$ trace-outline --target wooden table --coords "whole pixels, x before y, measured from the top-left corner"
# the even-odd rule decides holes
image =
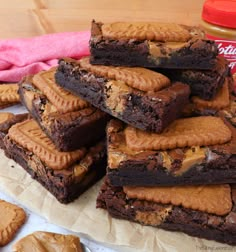
[[[148,21],[156,21],[175,22],[187,24],[198,24],[201,18],[201,11],[204,0],[195,0],[193,1],[185,0],[118,0],[34,0],[0,0],[0,37],[5,38],[28,37],[50,33],[69,31],[77,31],[90,29],[90,24],[92,19],[105,22],[114,21],[127,21],[131,20]]]

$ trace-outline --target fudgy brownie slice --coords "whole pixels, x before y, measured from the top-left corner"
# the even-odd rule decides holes
[[[236,183],[236,128],[231,125],[228,121],[219,117],[207,116],[177,119],[160,134],[145,132],[126,125],[120,121],[116,120],[110,121],[107,128],[108,154],[108,162],[107,175],[112,185],[117,186],[132,185],[147,186],[164,185],[162,186],[173,185],[215,184],[224,183]],[[233,115],[228,114],[231,121]]]
[[[225,243],[232,245],[236,245],[236,189],[235,185],[231,185],[226,184],[222,185],[200,186],[164,187],[116,187],[112,186],[106,181],[102,186],[97,201],[97,208],[102,208],[107,210],[111,216],[117,218],[139,223],[143,225],[148,225],[172,231],[180,231],[189,235]]]
[[[232,107],[235,102],[236,97],[232,94],[232,90],[231,86],[232,82],[232,78],[230,77],[226,77],[223,85],[220,90],[218,90],[215,96],[210,100],[205,100],[197,96],[191,96],[190,99],[190,103],[186,105],[186,106],[183,111],[183,116],[186,117],[204,115],[217,115],[217,113],[221,110],[225,109],[227,110],[231,107]]]
[[[216,63],[216,57],[218,53],[218,48],[214,41],[204,39],[204,32],[197,27],[192,27],[184,25],[166,23],[162,23],[122,22],[118,22],[105,24],[93,21],[91,29],[90,47],[91,57],[91,63],[95,64],[121,66],[137,66],[153,68],[159,67],[160,68],[196,69],[211,69]]]
[[[58,69],[55,76],[57,83],[64,88],[78,95],[100,109],[123,121],[136,127],[144,130],[156,132],[161,132],[164,128],[181,115],[182,110],[189,101],[188,99],[190,93],[189,86],[180,82],[172,83],[166,76],[144,68],[117,67],[90,65],[88,56],[78,61],[67,59],[60,60]]]
[[[32,119],[14,125],[10,128],[7,135],[5,136],[4,141],[6,148],[5,152],[8,157],[13,159],[25,169],[33,178],[39,182],[62,203],[69,203],[75,199],[104,175],[106,164],[106,152],[105,141],[103,140],[90,147],[82,147],[74,151],[68,152],[62,152],[58,151],[52,141],[48,138],[35,121]]]
[[[19,85],[19,92],[21,100],[33,117],[53,142],[58,149],[62,151],[71,151],[87,145],[88,146],[96,142],[105,136],[105,130],[106,124],[109,118],[109,115],[96,108],[79,98],[64,90],[56,84],[54,79],[55,69],[52,70],[41,72],[33,76],[29,76],[23,79]]]
[[[162,73],[167,76],[173,81],[179,81],[185,83],[189,85],[191,90],[191,95],[200,97],[201,99],[208,100],[213,99],[222,86],[225,81],[225,78],[230,76],[230,70],[228,62],[225,58],[218,56],[216,65],[212,69],[208,70],[185,69],[181,70],[171,69],[157,69],[157,71]]]
[[[5,149],[5,148],[4,144],[3,139],[8,132],[9,128],[13,125],[17,123],[25,120],[30,117],[28,113],[20,114],[15,114],[8,112],[0,112],[0,147],[1,149]]]

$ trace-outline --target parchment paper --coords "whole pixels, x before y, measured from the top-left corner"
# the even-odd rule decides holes
[[[170,232],[155,228],[133,223],[123,220],[112,219],[105,210],[100,209],[96,209],[96,198],[102,181],[99,182],[74,202],[66,205],[60,203],[45,189],[25,172],[23,168],[16,164],[14,161],[7,158],[2,150],[0,150],[0,190],[8,194],[20,203],[30,210],[44,217],[50,222],[70,230],[76,232],[81,236],[88,237],[109,247],[111,247],[119,251],[171,252],[175,252],[226,251],[236,251],[236,247],[232,247],[227,245],[203,239],[194,238],[179,232]]]

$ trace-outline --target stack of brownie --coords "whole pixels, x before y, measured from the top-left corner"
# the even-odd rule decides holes
[[[54,68],[41,72],[33,76],[26,76],[19,84],[19,93],[21,102],[28,109],[31,119],[26,118],[26,116],[16,116],[8,113],[0,116],[0,136],[4,143],[1,147],[3,147],[7,156],[11,158],[21,165],[31,176],[39,182],[62,203],[68,203],[76,199],[79,195],[104,176],[106,168],[106,152],[105,129],[109,116],[105,113],[92,106],[87,102],[77,97],[58,86],[55,82],[54,76],[56,69]]]
[[[116,118],[109,122],[107,128],[107,148],[108,160],[107,175],[97,199],[97,207],[106,209],[114,217],[171,230],[181,231],[191,235],[236,245],[236,186],[232,183],[236,183],[236,107],[235,98],[232,94],[232,80],[227,61],[218,56],[218,50],[214,41],[204,39],[204,34],[199,28],[173,24],[147,23],[118,23],[104,24],[93,21],[90,42],[91,58],[85,57],[78,61],[70,59],[61,59],[55,75],[56,82],[62,87]]]

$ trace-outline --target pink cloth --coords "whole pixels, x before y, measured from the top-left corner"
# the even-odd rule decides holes
[[[30,38],[22,38],[16,39],[0,40],[0,81],[5,82],[15,82],[19,81],[22,77],[28,74],[35,74],[41,70],[45,70],[57,64],[59,58],[65,57],[69,57],[77,59],[81,58],[83,56],[89,55],[89,48],[88,44],[90,36],[90,31],[84,31],[82,32],[72,32],[49,34],[41,36]]]

